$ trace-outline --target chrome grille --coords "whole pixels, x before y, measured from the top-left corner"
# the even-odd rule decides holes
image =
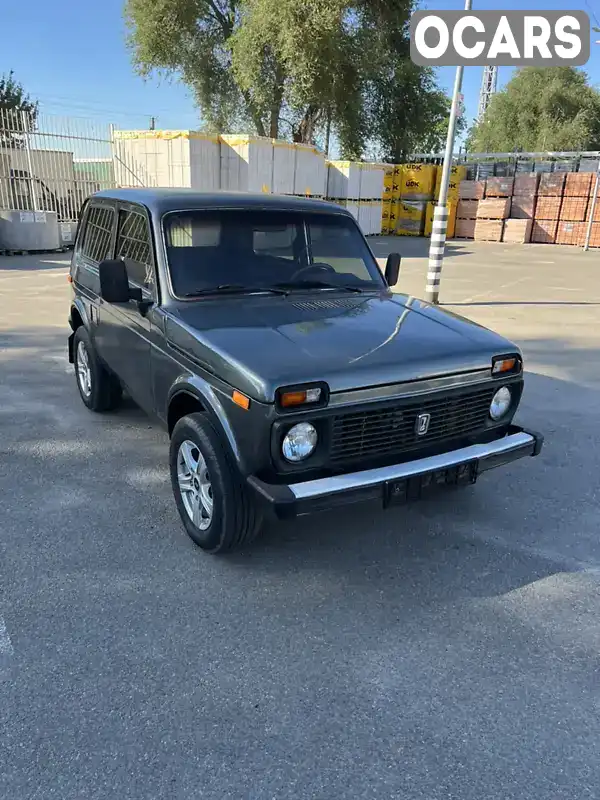
[[[428,446],[444,440],[457,438],[478,432],[485,427],[491,401],[497,386],[486,386],[450,396],[412,397],[391,406],[379,407],[352,413],[338,414],[333,418],[330,457],[333,464],[379,456],[399,454]],[[430,414],[428,433],[419,436],[416,431],[417,418],[422,414]]]

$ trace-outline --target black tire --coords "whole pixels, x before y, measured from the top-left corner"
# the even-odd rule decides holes
[[[180,419],[174,427],[170,444],[170,470],[172,487],[178,511],[188,535],[202,549],[212,554],[223,553],[253,541],[261,530],[262,517],[218,433],[204,414],[194,413]],[[178,462],[181,446],[188,440],[203,458],[209,476],[213,506],[211,519],[206,530],[200,529],[193,521],[185,505],[178,479]]]
[[[98,358],[90,337],[84,326],[79,326],[75,332],[73,347],[73,355],[76,381],[80,396],[87,408],[95,412],[102,412],[111,410],[119,405],[122,395],[122,389],[118,380],[108,372]],[[79,369],[80,347],[87,353],[90,380],[89,391],[85,391]]]

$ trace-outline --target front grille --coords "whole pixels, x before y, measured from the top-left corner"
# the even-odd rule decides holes
[[[433,445],[444,440],[458,438],[476,433],[485,427],[491,401],[497,387],[487,386],[459,394],[422,398],[409,398],[394,405],[338,415],[333,419],[330,455],[332,464],[397,454]],[[422,414],[430,414],[429,426],[426,434],[418,435],[416,431],[417,419]]]

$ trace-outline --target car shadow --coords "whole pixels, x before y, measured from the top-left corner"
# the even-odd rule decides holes
[[[206,570],[215,581],[253,583],[268,575],[280,587],[290,585],[322,599],[343,603],[348,592],[363,595],[366,615],[369,604],[394,603],[405,608],[431,601],[502,594],[560,571],[575,569],[588,560],[600,560],[596,509],[592,501],[600,492],[599,438],[600,389],[584,385],[586,367],[598,352],[565,351],[566,381],[530,372],[518,421],[547,435],[545,448],[536,460],[526,459],[484,475],[476,487],[445,492],[424,501],[383,512],[380,504],[356,505],[284,523],[268,522],[261,538],[242,550],[214,560],[195,547],[183,531],[172,497],[168,467],[168,439],[164,431],[129,400],[112,415],[93,415],[82,406],[71,370],[64,356],[64,331],[38,329],[0,335],[0,344],[10,356],[1,361],[4,406],[0,417],[3,458],[13,471],[27,473],[34,454],[37,474],[43,476],[44,490],[37,495],[38,508],[51,509],[58,503],[75,526],[81,504],[87,503],[93,529],[102,530],[101,549],[118,555],[121,570],[137,572],[140,551],[146,552],[151,571],[169,569],[178,575],[181,585],[206,578]],[[538,363],[551,365],[561,342],[534,340],[521,343]],[[125,539],[119,523],[120,507],[127,510],[127,535]],[[43,344],[40,357],[32,360],[27,353]],[[63,486],[66,475],[76,483]]]

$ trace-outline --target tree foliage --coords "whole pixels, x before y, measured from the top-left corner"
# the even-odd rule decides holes
[[[482,122],[474,126],[468,139],[468,149],[472,152],[552,151],[595,150],[600,149],[600,93],[588,84],[586,74],[572,67],[532,68],[528,66],[518,71],[504,89],[493,96]]]
[[[408,29],[413,0],[187,0],[126,0],[125,13],[130,32],[128,40],[137,70],[146,78],[155,72],[178,77],[193,90],[206,129],[250,132],[303,142],[320,141],[329,118],[344,155],[356,157],[363,153],[372,142],[389,159],[432,137],[438,123],[448,115],[448,99],[436,88],[432,72],[410,63]]]
[[[20,147],[22,143],[22,132],[26,129],[31,130],[35,129],[38,112],[38,103],[30,98],[26,93],[22,85],[15,78],[12,70],[5,74],[0,76],[0,146]]]

